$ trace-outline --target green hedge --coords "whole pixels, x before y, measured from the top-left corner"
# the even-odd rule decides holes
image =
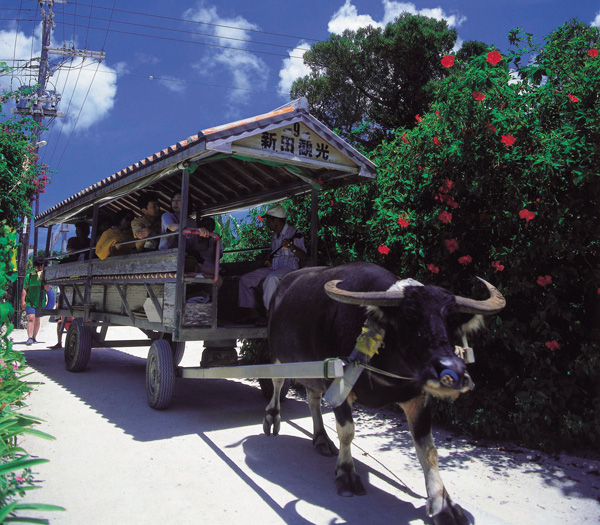
[[[17,246],[17,234],[14,230],[21,218],[31,213],[29,205],[32,195],[42,191],[48,179],[45,173],[45,167],[37,163],[37,156],[31,146],[31,133],[36,125],[29,119],[11,119],[0,124],[0,523],[22,522],[37,523],[48,523],[48,519],[28,517],[29,511],[42,512],[65,509],[52,505],[25,503],[19,501],[28,491],[39,488],[39,481],[35,479],[31,468],[48,460],[33,458],[19,445],[19,438],[26,434],[48,439],[54,438],[34,428],[40,423],[39,419],[18,413],[31,389],[31,384],[26,381],[26,361],[23,353],[14,349],[10,336],[14,327],[10,322],[14,309],[6,297],[6,292],[18,277],[13,262],[13,256]],[[0,116],[3,103],[13,95],[9,93],[0,96]],[[0,72],[7,71],[0,63]]]

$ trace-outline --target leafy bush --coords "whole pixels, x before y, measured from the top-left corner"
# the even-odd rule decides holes
[[[49,435],[34,429],[40,420],[30,416],[24,416],[17,411],[24,406],[23,400],[31,389],[31,385],[24,380],[25,358],[22,353],[14,350],[10,336],[13,326],[10,322],[13,311],[11,303],[1,296],[0,301],[0,523],[20,522],[49,523],[46,519],[26,517],[22,514],[31,511],[65,510],[51,505],[23,503],[19,501],[28,491],[38,488],[39,482],[35,478],[30,468],[48,460],[30,457],[18,444],[19,437],[25,434],[51,439]],[[17,277],[12,260],[17,244],[17,235],[11,227],[19,223],[18,219],[30,213],[29,203],[33,194],[42,190],[47,180],[43,168],[38,165],[27,134],[34,126],[28,118],[4,122],[0,128],[0,288],[2,296]],[[11,95],[4,95],[0,100],[0,111],[4,101]]]
[[[429,112],[416,117],[417,127],[401,129],[369,155],[380,169],[376,184],[322,193],[319,203],[321,259],[336,264],[358,259],[377,262],[400,275],[439,285],[461,295],[482,297],[483,289],[474,276],[480,276],[495,284],[508,299],[505,311],[488,320],[488,330],[478,342],[477,362],[470,366],[477,389],[454,404],[437,403],[437,415],[470,433],[489,437],[517,439],[542,448],[593,446],[600,437],[600,354],[599,350],[600,302],[600,232],[598,214],[600,195],[600,81],[599,30],[573,20],[554,31],[539,45],[517,29],[509,34],[510,52],[502,54],[494,49],[465,60],[451,54],[440,58],[451,74],[440,82]],[[306,199],[298,198],[288,205],[301,227],[308,226]]]

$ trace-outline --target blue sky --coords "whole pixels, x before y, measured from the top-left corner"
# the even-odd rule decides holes
[[[39,150],[43,161],[56,171],[40,203],[41,212],[84,188],[153,153],[206,128],[272,110],[288,101],[287,91],[293,79],[304,73],[301,54],[315,43],[347,28],[356,29],[362,25],[387,23],[403,11],[445,19],[458,31],[459,41],[478,40],[506,49],[508,30],[518,26],[540,38],[572,17],[594,25],[600,25],[600,1],[495,0],[450,0],[402,2],[387,0],[264,0],[258,3],[238,0],[180,0],[176,3],[153,0],[72,0],[54,6],[55,24],[52,46],[106,52],[103,63],[79,59],[61,64],[53,57],[54,72],[48,85],[63,94],[59,110],[67,113],[65,118],[55,120],[41,138],[49,144]],[[0,76],[0,91],[30,83],[27,66],[32,57],[39,57],[41,28],[38,2],[33,0],[2,0],[0,7],[0,59],[18,67],[11,75]]]

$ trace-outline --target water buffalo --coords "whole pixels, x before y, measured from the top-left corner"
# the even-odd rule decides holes
[[[394,402],[399,403],[406,414],[418,457],[424,471],[427,493],[427,511],[436,524],[467,524],[468,520],[460,506],[452,502],[439,474],[437,451],[432,440],[430,411],[427,405],[429,394],[453,398],[471,389],[473,385],[464,361],[455,354],[454,338],[481,326],[482,315],[493,315],[505,306],[504,298],[497,289],[483,280],[491,295],[487,300],[481,301],[456,296],[437,286],[424,286],[413,280],[399,281],[394,274],[376,265],[368,263],[352,263],[334,268],[322,267],[305,268],[286,275],[277,288],[270,305],[268,336],[272,362],[294,362],[323,360],[327,358],[349,356],[358,345],[357,341],[362,330],[367,332],[368,342],[373,343],[378,335],[383,342],[369,364],[380,371],[365,369],[344,401],[334,409],[340,446],[336,467],[336,486],[338,494],[345,496],[365,494],[365,489],[355,469],[350,447],[354,434],[352,407],[353,401],[370,408],[379,408]],[[299,381],[307,388],[307,398],[314,425],[313,443],[321,455],[338,455],[337,448],[326,434],[321,413],[321,400],[332,381],[325,379],[308,379]],[[283,380],[274,380],[275,391],[266,411],[263,428],[267,435],[278,433],[280,424],[280,390]]]

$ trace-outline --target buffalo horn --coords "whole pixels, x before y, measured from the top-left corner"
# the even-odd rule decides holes
[[[359,292],[344,290],[337,287],[341,280],[333,280],[326,283],[324,287],[327,294],[330,298],[343,303],[370,306],[396,306],[403,300],[403,291],[393,291]],[[456,301],[460,311],[464,313],[487,315],[493,315],[501,311],[506,306],[506,301],[500,292],[492,285],[486,281],[478,277],[478,278],[488,289],[490,296],[487,300],[477,300],[466,298],[459,296],[455,296]]]
[[[328,296],[333,299],[342,303],[353,304],[368,306],[394,306],[399,305],[403,297],[403,291],[355,292],[341,289],[337,286],[342,280],[333,280],[328,282],[324,286],[325,290]]]
[[[483,279],[477,277],[487,288],[491,296],[486,300],[477,300],[456,296],[455,298],[460,311],[464,313],[486,315],[494,315],[501,311],[506,306],[506,301],[502,294],[492,285]]]

